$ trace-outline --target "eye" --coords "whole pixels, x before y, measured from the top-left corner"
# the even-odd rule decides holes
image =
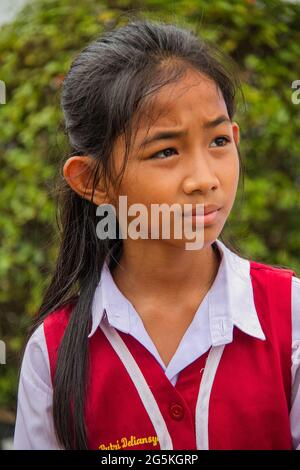
[[[170,157],[171,156],[169,151],[176,150],[173,148],[166,148],[152,155],[149,159],[165,159]],[[164,153],[165,152],[169,154],[164,157],[166,158],[159,158],[158,155],[162,153]]]
[[[231,141],[230,139],[224,136],[220,136],[216,137],[213,141],[213,142],[217,142],[217,146],[216,144],[215,147],[222,147],[226,145],[226,141],[227,143]]]

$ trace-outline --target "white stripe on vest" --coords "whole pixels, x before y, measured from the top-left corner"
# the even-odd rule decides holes
[[[208,450],[209,448],[208,426],[209,412],[209,404],[211,392],[215,376],[225,345],[212,346],[206,361],[206,364],[200,386],[196,407],[195,425],[196,431],[196,439],[197,449],[202,450]]]

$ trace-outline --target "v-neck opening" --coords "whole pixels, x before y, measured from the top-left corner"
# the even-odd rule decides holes
[[[177,380],[174,386],[166,375],[160,364],[152,353],[140,343],[132,336],[123,332],[118,331],[119,334],[128,348],[133,357],[137,363],[149,387],[152,391],[159,388],[157,384],[162,387],[164,387],[171,393],[175,393],[180,401],[184,404],[185,408],[189,411],[191,419],[194,413],[184,396],[183,391],[181,388],[186,377],[193,374],[192,370],[199,368],[197,388],[199,390],[205,365],[211,347],[206,352],[184,368],[183,370],[179,372]],[[142,361],[138,358],[143,357]],[[166,392],[165,396],[169,396]]]

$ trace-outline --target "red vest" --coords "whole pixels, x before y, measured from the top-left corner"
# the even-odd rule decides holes
[[[250,272],[255,304],[261,326],[266,337],[265,341],[252,337],[234,326],[232,343],[226,344],[216,369],[208,402],[207,432],[209,449],[293,449],[289,419],[291,388],[291,345],[292,341],[291,318],[291,277],[296,274],[291,270],[276,268],[250,260]],[[171,448],[164,442],[161,448],[156,431],[160,425],[154,426],[137,388],[118,354],[100,327],[88,341],[91,363],[85,414],[88,434],[88,445],[90,449],[156,450],[170,448],[177,450],[197,450],[196,427],[196,405],[200,386],[204,372],[208,351],[180,372],[175,386],[169,381],[160,365],[151,353],[138,341],[130,335],[111,328],[139,368],[158,406],[158,412],[171,440]],[[51,375],[53,380],[58,349],[73,306],[69,305],[55,311],[44,320],[44,328],[50,363]],[[206,421],[199,411],[197,419]],[[206,433],[200,425],[198,433]]]

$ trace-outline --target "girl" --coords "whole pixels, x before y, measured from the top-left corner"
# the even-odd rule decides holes
[[[73,151],[63,166],[65,187],[62,211],[63,236],[54,276],[46,293],[24,354],[20,376],[14,449],[300,449],[300,281],[292,270],[274,267],[242,258],[221,241],[221,232],[233,206],[240,178],[239,127],[233,120],[237,84],[211,48],[194,34],[176,25],[137,20],[106,33],[79,54],[64,81],[62,103],[67,131]],[[118,237],[98,237],[96,208],[105,205],[119,209],[121,196],[127,198],[128,208],[137,203],[148,209],[154,204],[189,205],[195,211],[187,217],[194,223],[198,220],[203,221],[202,246],[196,250],[186,249],[187,237],[122,237],[125,223],[132,222],[132,211],[123,219],[118,215]],[[204,216],[196,211],[200,204],[204,209]],[[150,220],[148,235],[155,224]]]

